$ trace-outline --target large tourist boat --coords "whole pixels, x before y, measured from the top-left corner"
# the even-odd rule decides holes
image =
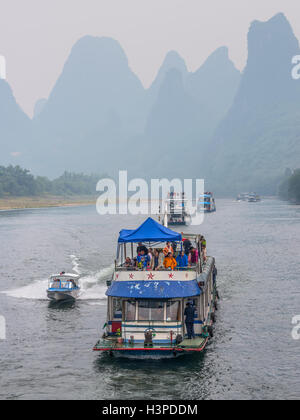
[[[188,209],[188,201],[185,197],[184,191],[183,193],[170,192],[165,200],[162,208],[159,215],[159,220],[166,226],[185,226],[191,223],[191,218]]]
[[[215,200],[213,196],[212,192],[205,192],[204,194],[199,197],[198,204],[198,209],[199,211],[203,211],[206,213],[216,212],[216,207]]]
[[[209,339],[213,334],[212,325],[215,320],[218,295],[216,283],[216,277],[215,258],[206,256],[206,249],[203,244],[203,237],[198,234],[182,234],[171,230],[149,217],[141,226],[134,230],[122,230],[119,235],[115,267],[112,280],[108,282],[108,288],[106,293],[108,297],[107,318],[104,327],[105,331],[94,347],[94,351],[106,352],[111,355],[131,357],[171,357],[203,351]],[[194,338],[188,337],[185,310],[187,306],[194,308],[193,320]],[[166,247],[168,252],[171,246],[178,263],[168,267],[163,258],[158,262]],[[158,256],[154,265],[146,261],[141,267],[140,262],[146,254],[146,248]],[[184,252],[195,256],[187,261]]]

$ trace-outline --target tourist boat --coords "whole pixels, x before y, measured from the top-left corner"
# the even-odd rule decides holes
[[[50,276],[48,284],[47,295],[49,299],[56,301],[70,300],[74,300],[78,297],[80,292],[79,279],[79,275],[62,272],[59,274]]]
[[[215,200],[212,193],[210,192],[205,192],[204,194],[199,197],[198,204],[198,209],[199,211],[203,211],[206,213],[214,212],[216,211],[216,207]]]
[[[108,297],[107,318],[104,327],[105,331],[94,347],[94,351],[105,352],[112,356],[117,356],[150,358],[173,357],[186,354],[198,353],[203,351],[209,339],[213,334],[212,325],[215,320],[215,311],[217,307],[218,294],[216,284],[216,277],[215,258],[206,256],[201,247],[201,234],[181,234],[173,231],[149,217],[141,226],[134,230],[122,230],[119,235],[117,253],[112,280],[108,282],[108,288],[106,293]],[[187,239],[198,252],[199,258],[190,266],[171,270],[165,269],[160,266],[155,270],[151,269],[139,269],[134,265],[130,266],[124,262],[129,256],[131,260],[136,257],[135,244],[140,243],[161,251],[167,242],[177,245],[175,255],[181,250]],[[185,321],[184,312],[188,302],[194,306],[195,310],[194,328],[195,338],[188,339]]]
[[[238,201],[248,201],[249,193],[242,193],[238,194],[238,195],[236,199]]]
[[[159,215],[159,221],[161,221],[164,226],[184,226],[189,224],[191,220],[188,210],[188,201],[185,197],[184,193],[180,193],[170,192],[167,199],[164,202],[163,206],[163,210]]]
[[[250,193],[248,196],[248,202],[257,202],[261,201],[261,200],[260,196],[255,193]]]

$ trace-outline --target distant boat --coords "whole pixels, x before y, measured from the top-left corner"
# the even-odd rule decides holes
[[[202,195],[200,195],[197,205],[199,211],[203,211],[206,213],[214,212],[216,211],[216,207],[215,200],[213,196],[212,192],[206,192]]]
[[[249,195],[249,193],[240,193],[237,197],[237,199],[235,200],[240,201],[248,201]]]
[[[57,275],[52,275],[49,280],[47,292],[47,295],[50,300],[58,301],[69,300],[67,301],[74,300],[78,297],[80,292],[79,279],[79,275],[62,272]]]
[[[261,200],[260,196],[255,193],[250,193],[248,196],[248,202],[257,202],[261,201]]]
[[[170,192],[168,196],[163,205],[163,212],[160,211],[159,220],[165,226],[184,226],[189,224],[191,218],[189,213],[187,209],[188,201],[185,197],[184,192],[180,194],[181,193]]]

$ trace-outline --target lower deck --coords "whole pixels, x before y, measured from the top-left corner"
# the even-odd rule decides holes
[[[153,343],[151,346],[146,346],[140,343],[120,343],[116,340],[112,339],[100,339],[96,344],[93,349],[95,351],[102,351],[107,352],[122,351],[131,352],[129,351],[158,352],[156,351],[165,352],[199,352],[203,351],[208,341],[208,337],[197,337],[193,339],[185,339],[179,344],[174,343],[173,346],[171,343],[161,344],[157,344]]]

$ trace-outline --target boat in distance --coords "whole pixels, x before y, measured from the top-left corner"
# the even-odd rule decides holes
[[[191,223],[191,217],[189,213],[188,205],[188,201],[185,197],[185,193],[183,191],[182,193],[170,192],[165,200],[163,204],[163,212],[160,211],[159,217],[159,221],[161,221],[164,226],[185,226]]]
[[[80,276],[76,274],[70,273],[61,272],[60,274],[50,276],[48,284],[47,295],[50,300],[55,301],[74,301],[78,297],[80,293],[79,278]]]
[[[149,217],[141,226],[134,230],[121,230],[119,235],[117,253],[112,281],[108,281],[108,287],[106,294],[108,298],[107,317],[104,326],[105,331],[92,350],[106,353],[112,356],[118,356],[138,358],[163,358],[202,352],[213,333],[212,325],[215,321],[215,311],[217,307],[218,295],[216,281],[217,272],[214,257],[206,257],[202,236],[198,234],[182,234],[171,230]],[[177,261],[181,261],[179,255],[185,261],[184,252],[189,249],[189,256],[193,254],[194,258],[189,260],[188,264],[167,266],[166,261],[158,263],[159,257],[167,247],[167,257],[171,259],[171,246]],[[137,262],[144,258],[144,249],[147,245],[153,252],[157,259],[154,266],[146,261],[142,266]],[[187,330],[184,317],[186,306],[191,306],[193,310],[193,333]],[[138,244],[136,251],[134,244]]]
[[[204,194],[199,197],[197,205],[198,209],[198,211],[204,211],[204,213],[211,213],[216,211],[216,206],[214,197],[212,192],[205,192]]]
[[[260,196],[256,193],[255,192],[249,193],[249,192],[247,193],[241,193],[237,196],[236,200],[240,202],[240,201],[255,202],[260,202],[261,200]]]

